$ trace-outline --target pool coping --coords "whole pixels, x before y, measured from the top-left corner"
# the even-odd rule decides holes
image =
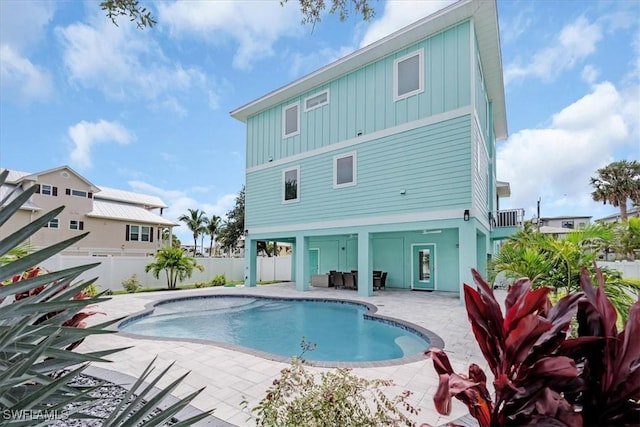
[[[367,318],[396,326],[416,334],[427,340],[429,344],[425,351],[431,348],[444,348],[444,341],[440,336],[429,330],[413,323],[393,317],[377,314],[378,308],[375,304],[350,299],[323,297],[275,297],[251,294],[234,295],[227,294],[223,295],[193,295],[160,299],[146,304],[144,309],[135,313],[131,314],[117,322],[109,327],[120,335],[124,337],[154,341],[188,342],[214,346],[251,355],[276,362],[290,363],[291,357],[282,356],[230,343],[193,338],[183,338],[155,337],[130,333],[120,330],[121,326],[153,313],[156,307],[171,302],[188,300],[230,297],[235,298],[250,298],[288,301],[292,300],[341,303],[362,306],[369,310],[363,315]],[[320,361],[305,360],[306,365],[323,368],[365,368],[391,366],[395,366],[424,360],[424,351],[413,355],[394,359],[374,361],[352,362]]]

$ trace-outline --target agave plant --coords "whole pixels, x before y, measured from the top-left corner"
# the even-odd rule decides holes
[[[122,319],[117,319],[86,328],[75,328],[87,314],[86,307],[108,300],[101,295],[93,298],[74,298],[97,279],[77,282],[78,276],[99,264],[75,267],[55,272],[33,273],[38,264],[83,238],[86,233],[30,253],[20,252],[19,256],[5,256],[11,253],[49,221],[57,216],[65,207],[61,207],[44,214],[17,231],[0,239],[0,258],[4,261],[0,266],[0,414],[3,414],[2,424],[13,427],[49,424],[56,420],[47,417],[36,420],[23,417],[32,413],[62,411],[73,417],[84,417],[81,412],[92,399],[89,394],[92,390],[69,385],[70,381],[83,371],[90,362],[109,362],[104,357],[124,349],[120,348],[86,353],[73,352],[74,344],[88,336],[113,333],[105,328]],[[158,403],[172,391],[183,378],[183,376],[153,398],[148,398],[150,387],[142,388],[131,403],[124,402],[102,423],[106,426],[128,426],[143,425],[154,426],[173,416],[191,401],[201,390],[195,392],[150,419],[142,420],[157,409]],[[33,187],[18,194],[12,193],[0,201],[0,228],[35,191]],[[189,425],[208,416],[210,411],[184,421],[178,425]],[[139,381],[147,380],[153,368],[151,364]],[[154,385],[165,375],[166,369],[150,382]],[[0,175],[0,185],[4,184],[8,172],[4,170]],[[4,285],[7,281],[11,282],[16,274],[22,278],[9,285]],[[12,418],[6,419],[5,414],[17,414]]]

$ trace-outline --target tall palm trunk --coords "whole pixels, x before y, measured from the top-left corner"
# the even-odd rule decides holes
[[[628,220],[627,206],[626,201],[626,197],[625,200],[619,202],[620,218],[621,221],[623,222]]]

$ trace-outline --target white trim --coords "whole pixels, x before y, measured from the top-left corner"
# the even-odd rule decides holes
[[[394,101],[398,101],[420,93],[424,92],[424,49],[422,48],[396,59],[393,64],[393,97]],[[418,55],[418,88],[409,92],[399,95],[398,92],[398,64],[414,57]]]
[[[71,219],[70,221],[69,219],[69,230],[78,231],[82,231],[80,228],[80,223],[84,221],[79,220],[75,220]],[[76,224],[76,228],[72,228],[72,222],[75,222]],[[84,229],[84,225],[83,223],[83,227]]]
[[[449,219],[461,220],[461,210],[459,208],[448,210],[402,214],[398,214],[361,218],[353,218],[338,220],[320,221],[285,225],[261,227],[251,227],[252,234],[275,233],[289,233],[297,231],[304,231],[308,230],[337,228],[393,224],[424,221],[441,220],[451,220]]]
[[[414,288],[414,246],[433,246],[433,280],[432,282],[433,286],[433,290],[438,290],[437,281],[437,272],[436,255],[437,247],[436,243],[416,243],[411,245],[411,289],[424,290],[419,288]]]
[[[329,104],[330,100],[329,88],[325,90],[309,96],[304,99],[303,104],[304,108],[304,112],[308,112],[321,107],[325,105]],[[309,108],[307,108],[307,101],[313,98],[321,96],[321,95],[326,94],[326,101],[315,105]]]
[[[71,188],[70,189],[70,196],[75,197],[88,198],[89,191],[88,193],[86,190],[82,190]],[[80,193],[84,193],[84,195],[82,195],[74,194],[74,192]]]
[[[460,108],[399,125],[336,143],[269,162],[246,168],[246,174],[275,167],[280,167],[285,164],[292,162],[296,162],[306,158],[312,157],[346,148],[353,147],[370,141],[405,132],[440,122],[472,114],[473,110],[473,106],[469,105]]]
[[[41,183],[40,186],[40,190],[39,194],[45,196],[53,196],[53,190],[54,186],[50,184]],[[43,193],[43,187],[45,186],[49,187],[50,192],[47,194]]]
[[[351,152],[343,153],[333,156],[333,188],[337,189],[345,187],[349,187],[357,185],[357,155],[355,150]],[[347,183],[339,184],[337,182],[337,163],[339,159],[343,159],[348,157],[352,157],[352,181]]]
[[[300,166],[298,165],[296,166],[287,168],[282,170],[282,181],[281,185],[282,191],[282,203],[285,204],[297,203],[300,199]],[[285,197],[285,181],[286,173],[291,171],[296,170],[296,199],[286,200]]]
[[[283,107],[282,112],[282,138],[284,139],[292,137],[300,134],[300,102],[294,102]],[[297,122],[296,131],[288,134],[286,132],[286,111],[296,106],[297,110],[296,120]]]

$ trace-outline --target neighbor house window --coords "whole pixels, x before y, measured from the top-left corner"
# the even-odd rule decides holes
[[[334,156],[334,188],[356,185],[356,152],[352,152]]]
[[[42,227],[47,228],[58,229],[59,227],[59,220],[56,218],[55,218],[51,220],[46,224]]]
[[[290,137],[296,135],[300,133],[299,124],[299,104],[295,103],[288,106],[284,107],[283,112],[283,138]]]
[[[406,55],[394,61],[394,100],[399,100],[423,91],[424,70],[423,57],[423,49]]]
[[[126,234],[125,236],[127,241],[153,242],[153,237],[152,235],[153,231],[153,227],[148,226],[130,225],[126,225]]]
[[[72,230],[84,230],[84,225],[83,221],[74,220],[70,220],[69,225],[69,229]]]
[[[563,228],[574,229],[574,221],[572,220],[568,220],[566,221],[562,221],[561,226]]]
[[[299,167],[294,167],[283,171],[283,202],[288,203],[295,202],[299,200]]]
[[[57,196],[57,187],[47,184],[37,184],[36,190],[36,194],[37,193],[44,195],[53,196]]]
[[[304,104],[305,112],[322,106],[328,104],[329,100],[329,92],[330,91],[326,90],[318,94],[308,97],[304,100]]]

